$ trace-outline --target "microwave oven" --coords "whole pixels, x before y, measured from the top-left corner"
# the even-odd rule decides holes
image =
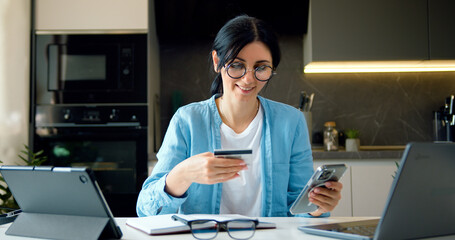
[[[147,33],[138,33],[136,34],[37,34],[35,40],[35,93],[37,104],[75,104],[98,103],[147,103]]]

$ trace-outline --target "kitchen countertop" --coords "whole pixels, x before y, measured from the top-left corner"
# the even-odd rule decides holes
[[[346,152],[342,146],[339,151],[332,151],[328,152],[323,150],[322,146],[318,147],[318,146],[312,148],[313,158],[314,160],[329,159],[401,159],[405,146],[397,145],[392,146],[361,146],[360,151],[356,152]],[[156,163],[156,154],[149,154],[149,171],[153,168]]]
[[[361,146],[360,151],[356,152],[346,152],[341,146],[339,151],[324,151],[322,147],[313,147],[312,151],[314,160],[325,159],[399,159],[402,157],[405,146]]]

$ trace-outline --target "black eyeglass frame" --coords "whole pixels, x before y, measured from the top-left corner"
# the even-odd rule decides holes
[[[0,214],[0,225],[1,225],[12,222],[15,220],[22,211],[21,209],[2,208],[1,208],[0,209],[13,210],[13,211],[8,212],[4,214]]]
[[[233,239],[237,239],[241,240],[248,239],[253,237],[256,230],[256,228],[259,223],[260,222],[256,219],[234,219],[223,221],[219,221],[212,219],[203,219],[187,220],[180,217],[176,215],[173,215],[172,218],[175,221],[179,221],[189,226],[192,234],[194,238],[199,239],[201,239],[194,235],[192,225],[195,221],[196,222],[212,221],[217,223],[217,231],[215,235],[211,238],[205,239],[204,240],[212,239],[216,238],[221,228],[227,231],[228,235]],[[228,228],[227,229],[227,224],[230,222],[247,222],[254,223],[254,228],[252,229],[253,233],[249,238],[236,238],[232,236]]]
[[[268,65],[262,65],[253,69],[254,73],[254,75],[255,79],[261,82],[266,82],[270,80],[275,74],[276,76],[276,72],[274,68]],[[258,68],[262,68],[260,67],[266,67],[271,69],[272,71],[272,73],[270,77],[266,80],[260,80],[256,75]],[[229,73],[229,69],[233,64],[237,64],[240,62],[232,62],[226,66],[226,72],[228,76],[234,79],[239,79],[243,77],[248,71],[248,70],[244,64],[242,63],[244,66],[244,72],[241,76],[237,77],[232,77]]]

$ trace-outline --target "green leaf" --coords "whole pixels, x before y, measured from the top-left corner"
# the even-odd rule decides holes
[[[397,170],[400,168],[400,164],[396,161],[395,160],[395,164],[397,168]],[[397,173],[397,171],[394,171],[394,175],[392,175],[392,176],[394,179]]]
[[[28,160],[27,160],[23,157],[19,155],[18,156],[19,158],[26,162],[28,162]]]
[[[355,138],[353,139],[359,138],[360,134],[359,130],[355,129],[346,129],[345,132],[346,137],[349,138]]]

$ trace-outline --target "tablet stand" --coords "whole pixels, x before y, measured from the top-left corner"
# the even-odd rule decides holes
[[[5,234],[10,235],[32,237],[51,239],[98,239],[105,228],[109,221],[109,217],[98,217],[82,216],[66,215],[31,213],[22,212],[7,230]]]

